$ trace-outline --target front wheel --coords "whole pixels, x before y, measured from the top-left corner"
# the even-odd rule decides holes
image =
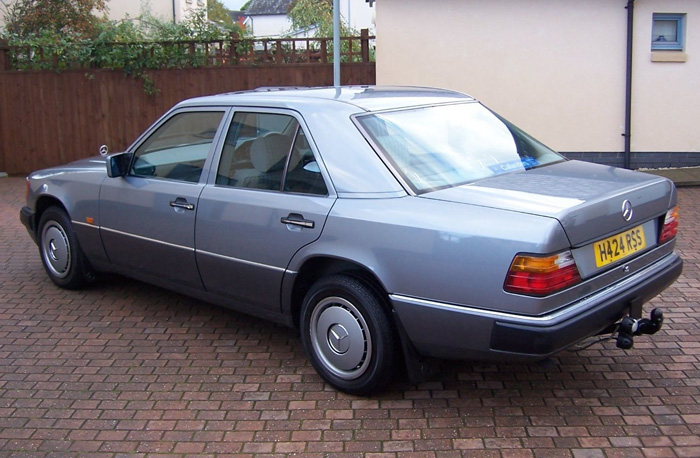
[[[68,289],[76,289],[85,285],[93,276],[92,272],[88,269],[88,264],[79,246],[68,216],[62,208],[52,207],[42,213],[39,224],[39,248],[43,265],[50,278],[56,285]]]
[[[357,279],[340,275],[334,275],[320,280],[309,290],[302,306],[301,315],[301,337],[304,348],[318,374],[327,382],[338,389],[350,394],[361,395],[381,389],[389,382],[397,364],[397,359],[401,357],[394,327],[381,300],[369,286]]]

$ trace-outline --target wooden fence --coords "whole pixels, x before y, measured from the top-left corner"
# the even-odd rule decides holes
[[[79,42],[66,45],[10,45],[0,39],[0,71],[19,70],[55,70],[97,68],[118,68],[131,67],[133,72],[134,63],[139,68],[176,68],[270,64],[317,63],[324,64],[333,62],[333,39],[328,37],[296,38],[239,38],[235,35],[226,40],[196,41],[165,41],[98,43],[92,42]],[[369,35],[368,29],[362,29],[360,36],[340,37],[340,60],[344,63],[369,63],[372,59],[375,37]]]
[[[303,63],[278,63],[273,59],[273,63],[222,65],[200,68],[148,70],[147,74],[158,92],[149,96],[144,89],[144,79],[126,76],[123,70],[89,69],[72,69],[59,72],[42,70],[28,71],[0,70],[0,171],[12,174],[25,174],[31,171],[65,163],[97,154],[100,145],[107,144],[113,152],[125,149],[136,137],[169,108],[180,100],[196,96],[250,89],[263,86],[332,86],[333,78],[332,64],[320,60]],[[375,63],[364,61],[341,63],[341,83],[345,85],[375,84]],[[0,65],[9,61],[7,54],[0,53]]]

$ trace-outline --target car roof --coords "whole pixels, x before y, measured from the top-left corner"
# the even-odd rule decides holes
[[[179,103],[178,107],[188,106],[217,105],[270,106],[292,108],[302,105],[315,104],[333,105],[342,104],[354,106],[363,111],[376,111],[419,106],[470,101],[475,101],[472,97],[455,91],[440,89],[420,87],[376,86],[344,86],[339,88],[331,87],[264,87],[253,90],[227,93],[217,95],[193,98]]]

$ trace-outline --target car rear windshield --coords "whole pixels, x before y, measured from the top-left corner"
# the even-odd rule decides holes
[[[515,126],[496,115],[479,103],[472,102],[418,108],[363,115],[356,118],[365,134],[380,151],[384,159],[417,194],[460,185],[497,175],[535,168],[565,160],[564,158]]]

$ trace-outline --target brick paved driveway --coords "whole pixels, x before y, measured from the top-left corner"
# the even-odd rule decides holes
[[[295,453],[311,456],[360,456],[613,457],[700,456],[700,245],[696,240],[700,225],[700,188],[680,189],[682,230],[678,246],[687,264],[680,281],[652,303],[666,308],[666,328],[655,336],[638,338],[634,350],[623,352],[609,342],[578,352],[563,352],[552,364],[500,365],[449,363],[435,380],[416,386],[400,382],[381,396],[365,399],[339,394],[323,384],[305,359],[300,344],[291,330],[127,279],[113,277],[88,290],[76,292],[61,291],[48,280],[41,267],[37,250],[17,218],[23,201],[24,181],[20,177],[0,180],[0,456],[280,456]]]

